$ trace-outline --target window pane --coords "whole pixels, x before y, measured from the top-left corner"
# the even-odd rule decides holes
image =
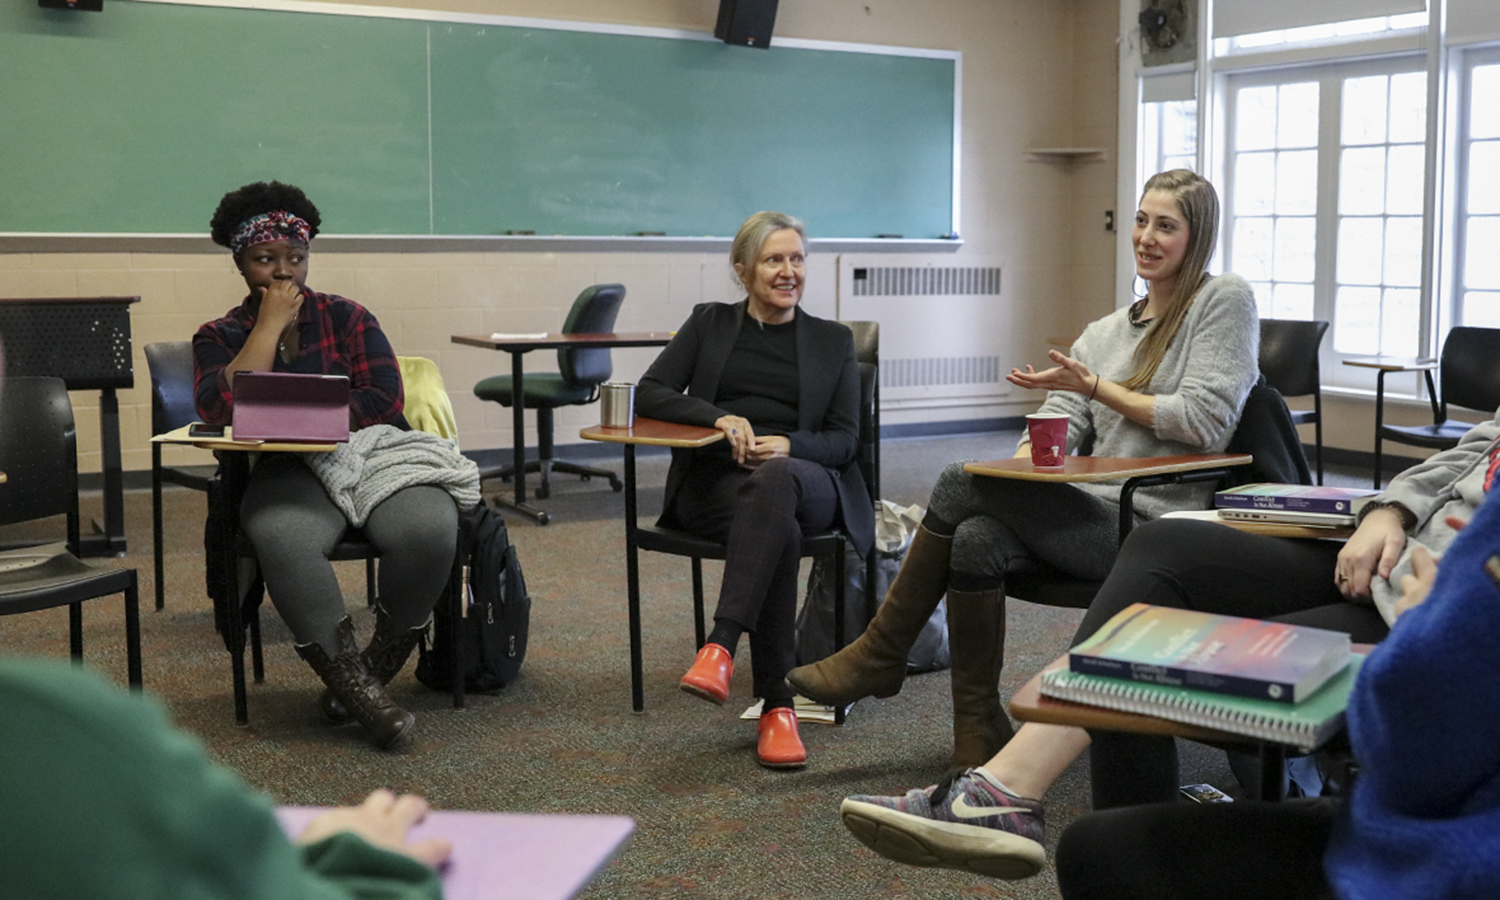
[[[1273,286],[1268,282],[1252,282],[1251,287],[1257,304],[1258,316],[1262,318],[1272,318],[1272,312],[1271,306],[1273,293]]]
[[[1493,290],[1500,289],[1500,217],[1476,217],[1469,217],[1465,242],[1465,270],[1463,286],[1468,289],[1480,289]]]
[[[1278,153],[1275,187],[1276,198],[1275,205],[1277,215],[1312,215],[1316,213],[1317,190],[1317,150],[1312,150]]]
[[[1426,123],[1426,76],[1422,71],[1392,76],[1390,89],[1389,126],[1389,141],[1394,142],[1425,143]]]
[[[1381,280],[1383,257],[1383,228],[1381,218],[1343,218],[1339,224],[1336,279],[1340,285],[1378,285]]]
[[[1344,145],[1382,143],[1386,140],[1387,96],[1388,76],[1380,75],[1345,80],[1343,94],[1341,140]]]
[[[1232,271],[1253,282],[1270,280],[1273,276],[1272,260],[1273,256],[1272,246],[1273,220],[1263,217],[1237,217],[1234,221]]]
[[[1470,147],[1467,176],[1468,184],[1466,203],[1468,214],[1487,214],[1500,213],[1500,141],[1474,142]],[[1500,93],[1495,96],[1500,101]]]
[[[1416,289],[1386,289],[1382,307],[1382,322],[1380,348],[1381,354],[1399,356],[1417,356],[1420,331],[1420,294]]]
[[[1317,143],[1318,119],[1318,97],[1319,85],[1315,81],[1281,86],[1279,90],[1279,107],[1277,113],[1277,125],[1276,146],[1284,148],[1291,147],[1315,147]]]
[[[1274,239],[1274,277],[1277,281],[1312,282],[1315,274],[1315,219],[1311,217],[1277,218]]]
[[[1337,353],[1356,355],[1374,355],[1379,353],[1380,291],[1378,287],[1346,287],[1338,288],[1336,293],[1334,331],[1334,347]]]
[[[1313,319],[1314,295],[1312,284],[1300,284],[1278,283],[1275,287],[1272,316],[1276,318],[1307,320]]]
[[[1342,152],[1339,180],[1339,211],[1341,215],[1377,215],[1385,211],[1385,167],[1386,149],[1382,147],[1347,148]]]
[[[1272,213],[1275,194],[1275,154],[1270,152],[1238,153],[1235,159],[1234,188],[1234,211],[1236,215],[1266,215]]]
[[[1161,104],[1163,108],[1162,125],[1162,142],[1163,152],[1168,155],[1193,157],[1196,153],[1196,140],[1197,134],[1196,115],[1197,109],[1195,101],[1174,101]]]
[[[1251,87],[1238,92],[1236,108],[1235,148],[1241,150],[1264,149],[1274,147],[1276,139],[1276,87]]]
[[[1466,326],[1500,328],[1500,293],[1471,291],[1464,294],[1462,305],[1462,324]]]
[[[1388,154],[1387,170],[1386,212],[1395,215],[1421,215],[1425,174],[1425,154],[1423,144],[1390,147]]]
[[[1422,251],[1422,221],[1420,217],[1391,217],[1386,224],[1384,284],[1405,287],[1416,287],[1420,285]]]
[[[1469,119],[1470,137],[1475,138],[1493,138],[1500,137],[1500,103],[1496,103],[1496,98],[1500,98],[1500,65],[1479,66],[1473,70],[1471,95],[1469,99]]]

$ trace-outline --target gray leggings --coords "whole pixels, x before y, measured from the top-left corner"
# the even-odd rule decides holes
[[[346,614],[342,593],[328,556],[350,525],[328,496],[318,479],[295,454],[263,455],[251,474],[241,508],[241,526],[255,548],[270,599],[299,644],[320,643],[331,655],[336,652],[334,629]],[[456,546],[457,509],[449,494],[437,486],[419,485],[401,489],[375,507],[361,531],[381,553],[378,584],[380,603],[398,629],[416,627],[426,621],[447,582]]]
[[[1039,561],[1075,577],[1102,581],[1107,576],[1117,554],[1119,505],[1067,484],[1025,481],[970,475],[960,462],[948,465],[933,490],[924,524],[936,534],[953,536],[949,586],[958,591],[980,591],[1003,587],[1006,574],[1034,568]]]

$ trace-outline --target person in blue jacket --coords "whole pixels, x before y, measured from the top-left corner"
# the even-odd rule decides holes
[[[1057,855],[1058,880],[1065,900],[1153,898],[1336,898],[1340,900],[1477,900],[1500,897],[1500,717],[1494,714],[1500,699],[1500,503],[1485,502],[1437,563],[1424,549],[1415,549],[1390,635],[1374,648],[1359,674],[1348,708],[1348,737],[1359,768],[1347,799],[1324,797],[1279,803],[1159,804],[1100,811],[1076,821],[1062,836]],[[1492,457],[1486,475],[1492,486],[1500,457]]]

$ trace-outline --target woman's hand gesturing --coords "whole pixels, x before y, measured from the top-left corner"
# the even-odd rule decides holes
[[[1054,390],[1064,390],[1087,395],[1091,394],[1095,385],[1095,377],[1087,365],[1056,350],[1050,350],[1047,356],[1058,365],[1038,372],[1028,365],[1025,371],[1013,368],[1006,379],[1012,383],[1027,389]]]

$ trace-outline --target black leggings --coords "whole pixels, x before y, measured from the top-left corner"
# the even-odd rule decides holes
[[[1341,800],[1322,798],[1271,803],[1259,802],[1157,804],[1091,813],[1075,821],[1061,836],[1056,855],[1057,876],[1063,900],[1325,900],[1334,897],[1323,873],[1322,861]]]
[[[788,700],[793,694],[784,677],[795,662],[795,620],[798,597],[797,579],[803,535],[826,530],[840,519],[838,493],[833,473],[819,463],[782,456],[750,470],[727,461],[710,458],[694,463],[673,501],[676,518],[686,530],[726,543],[726,561],[714,619],[728,619],[749,632],[755,695],[768,700]]]
[[[1310,625],[1349,633],[1356,642],[1376,643],[1387,634],[1387,625],[1372,605],[1351,603],[1338,592],[1334,582],[1335,561],[1343,543],[1335,541],[1273,538],[1243,532],[1217,523],[1160,518],[1134,529],[1124,544],[1115,565],[1080,624],[1073,643],[1087,639],[1115,614],[1135,602]],[[1098,809],[1174,799],[1178,788],[1175,741],[1167,737],[1096,732],[1090,749],[1094,807]]]

